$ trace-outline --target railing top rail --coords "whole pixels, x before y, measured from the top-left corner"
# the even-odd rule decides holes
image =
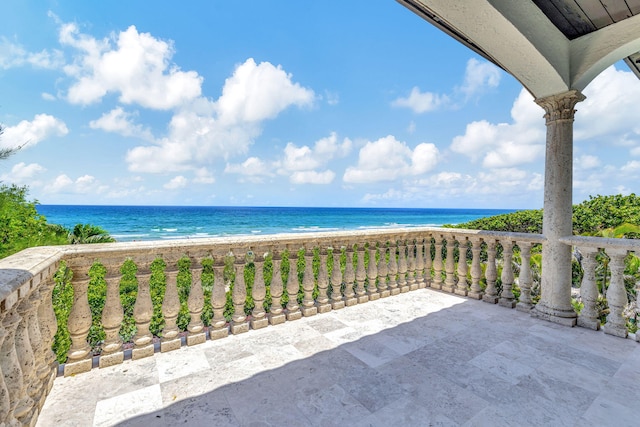
[[[599,249],[613,249],[640,252],[640,239],[611,238],[607,238],[586,236],[570,236],[559,239],[563,243],[569,245],[581,247],[587,247]]]

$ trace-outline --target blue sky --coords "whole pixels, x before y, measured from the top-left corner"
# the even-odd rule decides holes
[[[16,155],[0,163],[0,181],[30,186],[30,195],[45,204],[306,206],[542,208],[545,128],[542,111],[517,81],[393,1],[233,1],[143,2],[102,2],[25,0],[4,5],[0,41],[0,121],[5,128],[0,147],[24,146]],[[577,106],[574,153],[574,203],[593,195],[636,192],[640,174],[640,81],[621,63],[604,71],[584,92],[588,99]]]

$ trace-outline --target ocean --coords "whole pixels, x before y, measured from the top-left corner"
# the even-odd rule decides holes
[[[462,223],[479,218],[511,212],[515,210],[479,209],[429,209],[353,208],[255,207],[139,206],[37,205],[38,212],[46,217],[48,222],[71,228],[78,223],[95,225],[104,228],[118,241],[124,242],[128,241],[215,237],[220,236],[265,234],[294,233],[404,227],[437,226]]]

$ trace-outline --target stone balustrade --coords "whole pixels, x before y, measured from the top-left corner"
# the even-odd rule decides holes
[[[435,228],[420,228],[242,237],[174,241],[140,242],[31,248],[0,261],[0,368],[0,425],[28,425],[34,422],[59,369],[51,347],[58,327],[52,305],[54,275],[62,264],[72,272],[73,301],[66,326],[71,341],[62,373],[66,376],[122,363],[129,358],[135,360],[178,348],[299,319],[427,287],[527,312],[533,307],[536,300],[536,278],[531,268],[532,249],[545,242],[542,235]],[[583,268],[581,326],[597,328],[599,324],[594,305],[598,295],[593,274],[597,252],[604,247],[611,260],[611,283],[606,292],[611,311],[604,329],[608,333],[626,337],[626,326],[622,315],[627,303],[621,271],[626,253],[640,249],[640,243],[610,239],[570,237],[563,243],[576,246],[582,255]],[[104,306],[99,314],[93,313],[89,301],[92,287],[102,279]],[[135,302],[131,310],[122,304],[122,284],[127,280],[135,280]],[[122,339],[127,316],[132,317],[135,327],[129,343]],[[96,323],[103,329],[103,340],[89,343],[89,332]],[[134,265],[134,273],[125,273],[124,264]],[[159,319],[161,328],[154,333],[151,325]],[[178,325],[188,312],[187,324]],[[102,273],[95,273],[95,265],[102,266]]]

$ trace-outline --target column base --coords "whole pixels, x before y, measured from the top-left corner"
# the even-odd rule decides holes
[[[456,289],[454,293],[457,295],[462,296],[467,296],[467,291],[462,289]]]
[[[303,307],[301,308],[302,314],[306,317],[308,317],[316,315],[318,312],[317,307],[313,306],[308,306],[310,307]]]
[[[602,326],[604,333],[622,338],[627,338],[628,336],[628,331],[626,327],[627,326],[611,326],[608,324],[606,324]]]
[[[99,361],[99,368],[102,368],[112,366],[123,363],[124,359],[124,351],[119,351],[113,353],[100,356]]]
[[[369,301],[374,301],[380,299],[381,296],[380,293],[376,292],[372,292],[368,294]]]
[[[160,349],[161,353],[162,353],[179,349],[181,346],[181,340],[179,337],[174,339],[162,340],[161,342]]]
[[[316,305],[317,311],[320,314],[329,312],[332,308],[331,304],[327,303],[321,303],[323,304],[318,304]]]
[[[599,330],[601,326],[599,320],[597,319],[591,319],[584,317],[578,316],[577,323],[578,326],[594,330]]]
[[[467,297],[470,298],[478,300],[481,300],[483,297],[483,292],[476,292],[470,291],[469,293],[468,291]]]
[[[272,325],[276,325],[284,323],[286,320],[286,316],[284,313],[280,312],[281,313],[271,313],[268,315],[269,323]]]
[[[154,345],[153,343],[149,343],[149,344],[135,348],[132,351],[132,360],[136,360],[144,358],[153,356],[155,349],[154,350]]]
[[[210,340],[215,340],[228,337],[229,329],[228,327],[224,327],[220,329],[211,329],[209,330]]]
[[[395,288],[391,288],[390,291],[390,295],[393,296],[400,294],[400,289],[396,287]]]
[[[481,301],[493,304],[495,304],[498,302],[499,298],[497,295],[495,296],[484,294]]]
[[[352,306],[358,304],[358,302],[357,298],[353,297],[349,297],[351,298],[345,298],[344,302],[346,307]]]
[[[232,321],[230,329],[231,329],[231,333],[235,335],[238,334],[245,333],[249,331],[249,323],[245,321],[241,322],[234,322]]]
[[[65,377],[73,375],[90,371],[92,367],[92,359],[89,355],[89,357],[77,361],[67,362],[64,367],[64,375]]]
[[[512,299],[500,298],[498,302],[498,305],[508,308],[515,308],[516,306],[516,301]]]
[[[288,321],[292,321],[301,319],[302,317],[302,312],[298,310],[295,311],[286,313],[286,318]]]
[[[337,310],[341,309],[345,307],[345,302],[341,300],[337,301],[333,301],[331,304],[331,306],[333,310]]]
[[[529,313],[533,307],[533,304],[529,303],[518,302],[516,305],[516,310],[527,313]]]
[[[573,327],[577,325],[577,315],[573,309],[567,310],[552,309],[541,303],[538,303],[530,312],[531,316],[537,318],[566,326]]]
[[[390,296],[391,294],[392,293],[388,290],[384,290],[380,292],[380,298],[386,298]]]
[[[206,334],[203,330],[203,332],[200,332],[192,334],[187,335],[186,340],[187,346],[191,346],[199,344],[206,342]]]

